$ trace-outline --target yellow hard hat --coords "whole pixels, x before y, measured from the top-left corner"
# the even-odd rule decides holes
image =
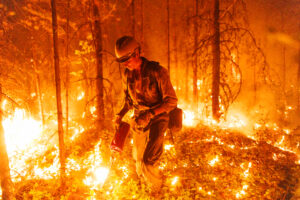
[[[115,53],[117,58],[117,62],[121,62],[120,63],[127,61],[135,52],[135,50],[140,48],[140,45],[133,37],[129,36],[124,36],[120,38],[116,41],[115,49]]]

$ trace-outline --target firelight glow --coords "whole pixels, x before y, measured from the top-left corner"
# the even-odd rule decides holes
[[[100,185],[104,184],[105,181],[109,173],[109,169],[108,169],[104,167],[99,167],[93,170],[95,171],[92,172],[92,176],[87,176],[85,180],[82,182],[88,186],[94,187],[94,188]]]
[[[82,100],[84,98],[85,94],[84,92],[81,92],[77,98],[77,100]]]
[[[174,185],[178,182],[179,178],[178,176],[175,176],[173,179],[171,184]]]
[[[31,118],[27,116],[25,110],[19,109],[17,108],[13,114],[4,119],[3,120],[2,122],[4,130],[7,147],[8,154],[11,155],[14,151],[18,150],[22,150],[29,146],[34,140],[39,138],[41,136],[42,130],[42,123]]]
[[[208,165],[213,166],[219,161],[219,157],[217,156],[208,163],[210,164]]]
[[[183,125],[188,126],[194,126],[195,124],[195,116],[194,112],[186,110],[182,112],[184,113],[183,117]]]

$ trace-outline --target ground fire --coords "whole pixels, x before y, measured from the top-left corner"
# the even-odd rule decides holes
[[[300,200],[300,27],[299,21],[300,5],[299,0],[257,0],[212,0],[158,1],[132,0],[110,1],[88,0],[2,0],[0,4],[0,94],[0,200],[55,199],[81,200],[132,199],[140,200],[207,199],[225,200],[243,199]],[[163,142],[160,147],[152,151],[163,152],[153,160],[146,158],[146,150],[155,136],[149,133],[158,133]],[[157,169],[162,184],[156,192],[143,172],[150,165]],[[142,138],[147,145],[140,160],[136,159],[136,133],[149,134]],[[131,40],[129,47],[122,46],[126,38]],[[123,107],[126,112],[120,119]]]

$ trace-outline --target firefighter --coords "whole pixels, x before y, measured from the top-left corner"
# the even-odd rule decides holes
[[[163,179],[162,175],[158,168],[158,162],[163,150],[163,146],[164,134],[168,127],[168,122],[169,118],[168,113],[177,106],[177,98],[169,76],[168,70],[162,67],[158,62],[150,61],[141,56],[141,48],[139,43],[131,36],[123,36],[116,41],[115,47],[115,51],[117,62],[121,63],[125,68],[122,78],[123,82],[123,87],[125,95],[125,102],[120,111],[115,118],[116,125],[121,123],[123,117],[129,110],[133,109],[134,113],[131,124],[131,130],[133,133],[133,157],[136,163],[136,171],[139,177],[144,180],[149,187],[152,194],[159,194],[161,190]]]

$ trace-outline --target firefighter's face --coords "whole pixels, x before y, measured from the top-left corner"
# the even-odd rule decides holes
[[[130,70],[138,69],[140,65],[140,59],[139,52],[137,51],[135,51],[130,57],[129,59],[122,63],[124,66]]]

